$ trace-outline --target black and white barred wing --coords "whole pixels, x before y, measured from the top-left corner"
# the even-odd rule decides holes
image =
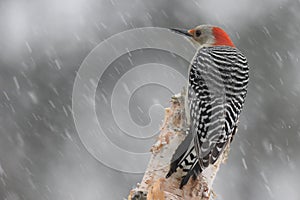
[[[206,168],[209,164],[213,164],[218,158],[236,130],[238,119],[243,106],[247,88],[248,80],[248,68],[246,59],[236,48],[221,46],[216,47],[208,47],[200,49],[193,61],[190,72],[188,94],[188,101],[190,112],[190,129],[194,138],[194,145],[199,162],[202,169]]]

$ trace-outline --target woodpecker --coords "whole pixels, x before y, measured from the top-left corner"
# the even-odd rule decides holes
[[[168,178],[179,168],[183,169],[184,175],[181,180],[180,189],[184,186],[192,176],[194,180],[203,170],[217,161],[227,145],[231,142],[233,137],[237,130],[238,121],[243,107],[246,95],[249,78],[249,70],[246,57],[237,49],[228,35],[222,28],[211,25],[201,25],[189,30],[177,29],[171,29],[172,31],[190,38],[192,42],[198,45],[199,47],[189,67],[188,82],[185,98],[185,114],[188,127],[187,135],[183,142],[177,148],[172,158],[169,171],[166,176]]]

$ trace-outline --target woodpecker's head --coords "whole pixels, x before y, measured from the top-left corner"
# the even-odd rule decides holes
[[[190,30],[174,29],[170,29],[173,31],[180,34],[190,37],[195,42],[201,45],[202,46],[229,46],[234,47],[234,45],[227,33],[222,29],[218,27],[210,25],[200,25]]]

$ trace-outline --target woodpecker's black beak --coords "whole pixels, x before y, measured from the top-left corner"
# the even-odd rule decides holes
[[[189,30],[181,29],[177,29],[171,28],[170,30],[176,33],[190,37],[192,37],[192,35],[187,31]]]

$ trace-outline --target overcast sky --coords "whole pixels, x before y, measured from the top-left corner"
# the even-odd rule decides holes
[[[195,1],[166,0],[162,1],[96,0],[32,0],[27,1],[3,0],[0,4],[0,86],[1,92],[0,115],[0,199],[11,200],[78,200],[121,199],[127,197],[129,191],[143,177],[142,173],[126,173],[106,166],[92,155],[80,139],[72,114],[72,93],[76,73],[83,61],[96,46],[112,35],[135,28],[150,27],[165,27],[191,28],[199,24],[213,24],[223,27],[230,35],[235,44],[248,58],[250,69],[250,85],[245,107],[241,117],[239,131],[232,144],[228,163],[222,166],[214,185],[219,200],[250,200],[254,199],[279,200],[283,198],[294,200],[300,199],[299,185],[300,149],[300,78],[299,60],[300,50],[300,13],[300,2],[295,0],[237,1]],[[168,106],[172,92],[169,88],[182,87],[176,78],[180,74],[186,76],[188,63],[181,58],[170,53],[157,50],[135,51],[122,56],[109,65],[98,83],[95,105],[99,123],[103,124],[108,138],[116,145],[131,152],[147,152],[153,142],[163,116],[163,107]],[[172,67],[177,72],[168,76],[171,84],[167,87],[153,84],[140,88],[133,93],[129,103],[123,106],[130,111],[130,117],[118,118],[121,122],[130,119],[141,127],[153,125],[153,133],[146,132],[147,139],[137,139],[127,135],[115,120],[111,106],[112,92],[120,79],[127,74],[133,82],[140,79],[141,75],[136,71],[130,75],[130,70],[139,65],[155,62]],[[127,162],[123,157],[111,154],[111,157],[119,162]],[[158,71],[149,71],[149,77],[161,77],[166,73],[150,74]],[[110,155],[109,148],[103,145],[103,155]],[[138,162],[133,164],[142,168],[148,163]]]

